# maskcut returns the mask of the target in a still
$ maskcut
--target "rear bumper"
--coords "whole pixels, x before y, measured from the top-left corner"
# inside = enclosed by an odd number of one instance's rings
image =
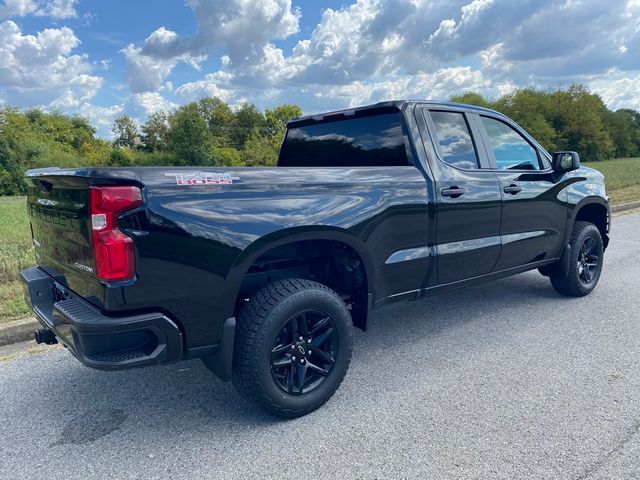
[[[76,358],[89,367],[104,369],[122,369],[176,361],[182,357],[183,351],[182,333],[174,322],[161,313],[148,313],[123,317],[112,317],[104,315],[85,300],[71,292],[35,266],[21,272],[25,299],[42,325],[53,332],[59,341],[71,351]]]

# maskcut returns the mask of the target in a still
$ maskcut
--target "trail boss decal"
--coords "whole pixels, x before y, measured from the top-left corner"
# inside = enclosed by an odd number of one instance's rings
[[[177,185],[209,185],[232,184],[234,180],[239,180],[239,177],[231,177],[230,173],[206,172],[176,172],[174,173],[166,173],[163,175],[174,177]]]

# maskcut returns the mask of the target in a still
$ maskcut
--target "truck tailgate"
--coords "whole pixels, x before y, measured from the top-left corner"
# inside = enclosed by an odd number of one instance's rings
[[[90,281],[95,267],[93,256],[89,220],[89,192],[88,179],[84,177],[62,176],[48,175],[29,179],[27,206],[36,254],[36,259],[39,266],[50,269],[54,269],[61,273],[83,278]]]
[[[51,276],[64,279],[63,285],[102,308],[105,287],[109,288],[130,283],[135,280],[135,252],[132,237],[119,228],[119,223],[128,211],[127,206],[134,210],[142,204],[141,188],[137,182],[128,178],[113,178],[125,172],[112,172],[112,178],[99,176],[93,170],[74,170],[49,169],[27,172],[28,191],[27,208],[30,221],[38,266]],[[133,192],[134,199],[129,198]]]

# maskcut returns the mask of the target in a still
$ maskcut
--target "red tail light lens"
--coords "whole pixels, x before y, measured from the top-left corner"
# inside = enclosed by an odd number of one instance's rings
[[[132,239],[119,230],[117,224],[117,218],[119,213],[137,208],[142,204],[142,194],[140,188],[133,186],[103,186],[90,188],[90,208],[92,237],[97,278],[107,281],[120,281],[132,279],[135,274],[135,260],[134,247]]]

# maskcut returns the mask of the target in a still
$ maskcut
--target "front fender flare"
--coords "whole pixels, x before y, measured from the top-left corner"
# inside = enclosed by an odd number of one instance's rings
[[[578,213],[584,207],[591,204],[596,204],[601,206],[605,209],[607,217],[606,220],[606,230],[608,235],[610,228],[611,207],[608,198],[600,196],[589,196],[580,200],[573,208],[569,217],[568,226],[565,238],[565,244],[568,244]]]

